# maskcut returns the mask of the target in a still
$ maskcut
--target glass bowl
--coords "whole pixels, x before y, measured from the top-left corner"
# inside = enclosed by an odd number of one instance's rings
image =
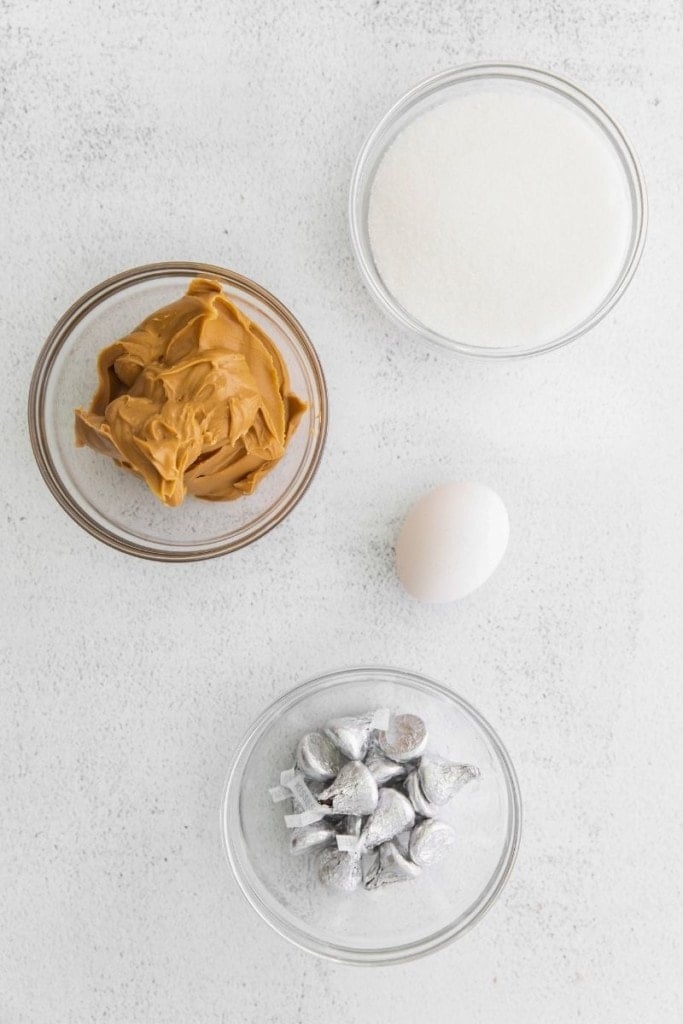
[[[372,132],[361,149],[351,179],[349,199],[349,215],[351,243],[361,275],[370,293],[382,309],[395,323],[434,345],[466,355],[493,358],[514,358],[552,350],[567,344],[589,331],[606,315],[624,293],[639,263],[646,235],[647,203],[644,180],[635,154],[620,127],[598,103],[575,85],[553,74],[520,65],[481,63],[453,69],[434,75],[407,92],[386,114]],[[585,118],[605,136],[615,151],[624,176],[624,188],[630,202],[630,233],[619,272],[599,302],[577,323],[560,335],[532,345],[488,346],[470,343],[467,338],[449,337],[430,328],[412,316],[394,297],[384,283],[373,258],[368,229],[368,209],[373,181],[382,158],[401,131],[416,117],[456,96],[498,87],[502,84],[517,89],[549,90],[556,100],[578,109]]]
[[[246,898],[269,925],[299,947],[332,960],[362,965],[377,965],[406,961],[431,952],[461,936],[485,914],[500,893],[512,869],[520,842],[521,808],[518,783],[508,755],[492,728],[472,706],[444,686],[411,672],[387,668],[353,668],[326,674],[301,684],[273,703],[257,720],[241,742],[228,775],[221,812],[222,837],[233,872]],[[273,803],[268,788],[278,783],[280,772],[292,766],[297,742],[305,732],[320,729],[330,717],[360,713],[381,707],[418,714],[425,719],[430,737],[428,749],[455,760],[476,764],[483,774],[440,810],[440,817],[453,825],[460,839],[451,856],[408,883],[342,895],[324,888],[317,879],[315,855],[291,856],[282,815],[290,803]]]
[[[307,334],[285,306],[262,287],[236,273],[214,266],[194,263],[157,263],[128,270],[99,284],[84,295],[59,319],[40,353],[31,382],[28,411],[30,435],[37,464],[50,490],[64,510],[90,534],[118,550],[147,559],[179,562],[201,560],[237,550],[267,533],[296,506],[311,482],[323,450],[327,421],[327,396],[322,368]],[[168,508],[155,498],[141,480],[90,449],[74,447],[74,407],[88,404],[96,386],[96,359],[101,348],[130,331],[151,312],[182,296],[191,280],[199,275],[219,280],[226,295],[270,336],[282,355],[289,372],[293,391],[309,405],[279,464],[265,476],[253,494],[229,502],[209,502],[188,497],[180,507]]]

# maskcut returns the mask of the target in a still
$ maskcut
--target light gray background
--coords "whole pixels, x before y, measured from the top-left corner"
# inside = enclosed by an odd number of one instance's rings
[[[4,1024],[366,1023],[568,1024],[573,1021],[672,1024],[681,1020],[681,670],[683,214],[683,12],[678,0],[304,2],[0,0],[1,243],[3,569],[6,591],[1,688],[0,1021]],[[445,681],[477,705],[500,731],[517,765],[525,802],[525,836],[515,874],[491,914],[458,945],[413,965],[368,971],[330,965],[289,947],[254,916],[228,873],[219,842],[217,808],[230,755],[247,724],[270,700],[309,675],[350,662],[382,662],[419,670]],[[123,268],[164,258],[217,262],[257,279],[283,299],[308,328],[326,368],[332,410],[324,463],[306,498],[286,522],[253,547],[211,563],[182,566],[147,564],[108,550],[80,531],[54,503],[33,465],[25,424],[26,393],[36,352],[58,315],[89,286]],[[552,69],[581,83],[624,123],[642,159],[652,204],[649,242],[638,276],[616,311],[584,341],[551,356],[507,366],[464,361],[428,351],[383,320],[359,282],[347,243],[345,204],[351,166],[366,132],[402,91],[435,70],[480,59],[513,59]],[[513,532],[506,560],[491,582],[468,601],[441,609],[417,606],[401,593],[392,570],[392,544],[411,501],[435,483],[467,477],[490,483],[508,504]]]

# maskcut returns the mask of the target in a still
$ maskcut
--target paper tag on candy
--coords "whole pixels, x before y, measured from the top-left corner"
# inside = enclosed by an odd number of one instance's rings
[[[319,807],[317,810],[313,809],[294,814],[284,815],[284,821],[287,828],[296,828],[305,827],[321,820],[325,815],[325,810]]]
[[[282,771],[280,777],[280,785],[269,788],[269,792],[274,803],[283,802],[284,800],[294,798],[296,803],[296,795],[289,784],[299,775],[295,768],[291,768]],[[300,807],[307,806],[303,802]],[[308,802],[307,795],[303,798]]]
[[[328,809],[320,805],[306,783],[304,776],[294,769],[288,769],[281,774],[281,785],[288,790],[294,801],[295,805],[300,811],[295,814],[285,815],[285,823],[288,828],[303,827],[320,820],[328,813]]]
[[[295,772],[295,775],[285,784],[287,789],[290,791],[294,799],[303,810],[320,809],[324,811],[320,806],[314,795],[310,791],[303,776]]]

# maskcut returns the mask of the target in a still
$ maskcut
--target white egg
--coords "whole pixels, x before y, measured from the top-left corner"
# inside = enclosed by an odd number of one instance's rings
[[[491,575],[502,560],[509,539],[509,523],[507,511],[501,498],[487,486],[471,482],[451,482],[432,490],[414,505],[403,524],[397,541],[396,558],[398,575],[407,591],[418,600],[434,603],[444,603],[464,597],[480,587]]]

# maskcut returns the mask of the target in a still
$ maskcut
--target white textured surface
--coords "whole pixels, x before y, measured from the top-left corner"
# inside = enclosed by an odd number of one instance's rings
[[[0,1],[0,215],[4,260],[0,314],[6,383],[0,414],[4,456],[2,571],[7,589],[0,696],[0,1022],[135,1024],[362,1024],[371,1021],[490,1024],[681,1021],[681,555],[683,164],[683,13],[678,0],[627,0],[279,3],[130,0],[127,4]],[[391,662],[450,681],[497,725],[519,768],[527,823],[516,874],[490,916],[458,945],[413,965],[367,972],[322,963],[286,945],[253,915],[228,875],[218,839],[218,802],[229,757],[240,734],[265,703],[301,678],[348,661]],[[132,264],[167,258],[215,261],[257,278],[289,304],[311,332],[328,374],[332,422],[326,458],[306,499],[283,525],[251,549],[212,563],[172,567],[133,561],[90,540],[56,507],[32,463],[24,420],[26,390],[37,349],[59,313],[91,284]],[[574,77],[624,122],[642,158],[651,196],[651,234],[641,270],[619,308],[589,338],[543,360],[504,366],[455,361],[396,335],[364,293],[351,262],[345,224],[345,196],[353,159],[365,134],[390,102],[423,76],[448,65],[486,58],[524,60]],[[449,478],[479,478],[500,492],[510,511],[512,538],[505,561],[491,582],[461,605],[435,610],[404,598],[392,572],[392,545],[402,514],[423,490]]]

